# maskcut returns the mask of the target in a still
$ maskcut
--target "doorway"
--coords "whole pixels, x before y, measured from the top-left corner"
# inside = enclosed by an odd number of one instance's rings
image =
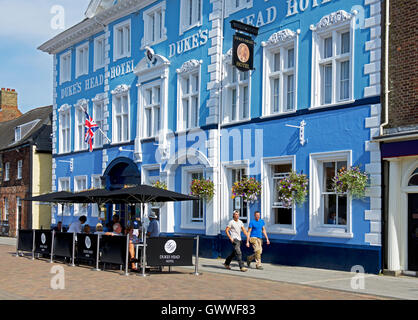
[[[418,271],[418,194],[409,194],[408,197],[408,271]]]

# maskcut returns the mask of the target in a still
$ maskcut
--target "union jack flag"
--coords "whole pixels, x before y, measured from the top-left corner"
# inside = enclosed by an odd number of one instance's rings
[[[85,110],[86,121],[85,119],[85,142],[89,144],[89,149],[91,153],[93,150],[93,146],[94,136],[95,132],[100,128],[98,126],[88,114]]]

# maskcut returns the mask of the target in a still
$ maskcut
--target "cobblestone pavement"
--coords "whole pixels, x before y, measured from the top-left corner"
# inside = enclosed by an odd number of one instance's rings
[[[178,268],[173,268],[172,273],[154,273],[144,279],[136,273],[126,276],[118,270],[96,272],[89,267],[71,267],[61,263],[50,264],[48,260],[42,259],[32,261],[29,256],[21,257],[14,257],[15,251],[13,246],[0,245],[0,299],[5,300],[13,299],[58,300],[66,299],[117,300],[146,299],[189,300],[208,299],[212,300],[243,299],[252,300],[289,299],[293,300],[306,299],[334,299],[338,300],[377,299],[383,298],[373,296],[285,283],[258,279],[242,278],[235,276],[206,272],[200,276],[193,276],[190,269]],[[54,265],[63,266],[65,271],[65,290],[51,290],[51,279],[55,276],[49,272]]]

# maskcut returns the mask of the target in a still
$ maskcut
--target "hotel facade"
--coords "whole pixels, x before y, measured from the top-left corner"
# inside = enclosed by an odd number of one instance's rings
[[[240,210],[242,219],[247,225],[257,209],[261,211],[271,242],[262,255],[265,262],[346,270],[362,267],[366,272],[377,273],[382,270],[381,239],[381,157],[378,143],[371,142],[380,132],[380,20],[381,4],[379,0],[264,0],[120,0],[111,4],[106,1],[92,1],[86,13],[86,19],[43,44],[39,49],[53,55],[54,88],[52,189],[78,191],[94,188],[118,189],[127,185],[165,182],[170,190],[190,194],[190,181],[199,178],[211,179],[215,186],[215,196],[209,201],[183,203],[151,204],[146,208],[159,214],[162,234],[201,234],[201,255],[209,257],[223,256],[230,249],[224,231],[234,209]],[[254,70],[242,73],[232,66],[232,19],[259,27],[254,50]],[[107,207],[104,211],[76,204],[52,209],[52,224],[62,220],[66,226],[82,214],[87,215],[89,225],[95,225],[102,218],[111,220],[111,213],[119,212],[125,222],[138,214],[138,210],[122,206]],[[329,181],[340,168],[358,166],[371,175],[365,199],[357,200],[329,188]],[[309,177],[309,194],[305,205],[286,208],[277,200],[276,184],[293,170]],[[231,196],[231,185],[245,176],[255,177],[262,185],[262,193],[256,202],[249,204]],[[103,131],[96,133],[93,152],[89,152],[84,139],[84,113],[86,109]]]

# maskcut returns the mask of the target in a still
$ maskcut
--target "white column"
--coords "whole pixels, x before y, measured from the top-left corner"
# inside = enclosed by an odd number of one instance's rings
[[[175,223],[174,214],[174,203],[172,202],[167,202],[164,206],[166,211],[165,214],[160,215],[164,218],[160,220],[161,224],[161,231],[167,233],[174,233],[174,227]],[[168,190],[176,191],[175,190],[175,172],[170,171],[168,172],[163,172],[161,173],[161,177],[164,181],[163,176],[166,175],[166,181]]]
[[[400,224],[401,204],[400,194],[401,174],[401,164],[399,159],[390,159],[389,178],[389,193],[388,228],[388,267],[390,271],[400,271],[400,234],[401,228]]]

